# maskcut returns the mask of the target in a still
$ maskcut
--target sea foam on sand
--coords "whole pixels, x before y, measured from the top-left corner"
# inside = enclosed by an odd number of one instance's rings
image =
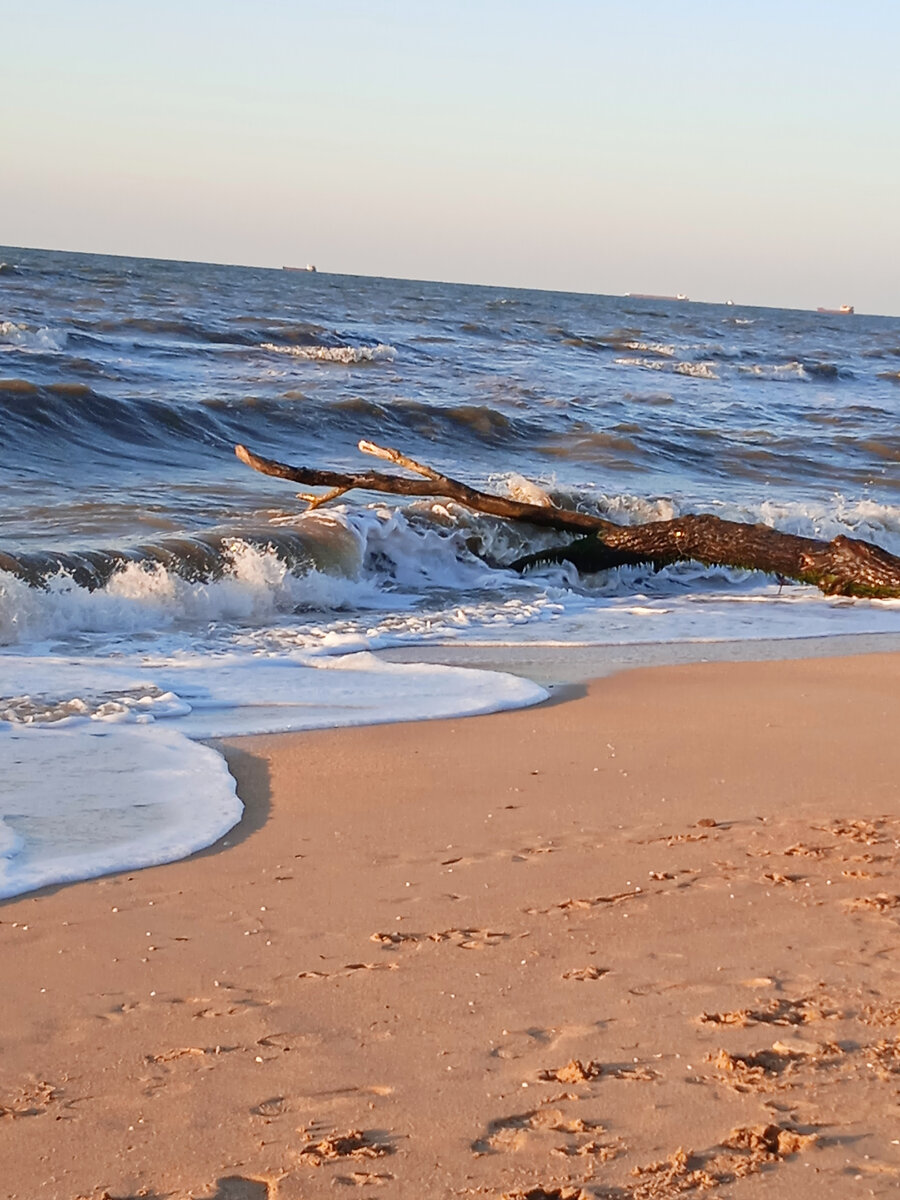
[[[324,728],[486,713],[536,703],[548,695],[541,686],[508,674],[431,665],[385,663],[364,652],[339,658],[313,658],[296,655],[272,659],[239,654],[142,662],[137,656],[118,661],[4,655],[0,720],[0,899],[46,885],[172,861],[210,845],[237,823],[243,810],[223,758],[195,739],[241,734]]]

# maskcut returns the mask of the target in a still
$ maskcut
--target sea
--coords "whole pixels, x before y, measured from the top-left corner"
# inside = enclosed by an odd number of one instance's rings
[[[502,565],[566,539],[468,511],[449,501],[350,493],[308,513],[295,485],[251,471],[234,456],[235,443],[291,464],[343,470],[391,469],[360,452],[361,439],[390,447],[474,486],[526,500],[547,499],[628,524],[702,511],[818,538],[852,534],[900,554],[900,319],[648,298],[578,294],[6,248],[0,258],[0,897],[182,857],[224,836],[242,816],[234,782],[211,739],[241,734],[467,715],[535,703],[546,697],[548,680],[500,667],[545,654],[586,656],[617,648],[644,662],[663,644],[700,659],[721,643],[900,634],[900,602],[833,598],[753,572],[681,564],[660,571],[631,567],[580,579],[570,566],[548,566],[520,576]]]

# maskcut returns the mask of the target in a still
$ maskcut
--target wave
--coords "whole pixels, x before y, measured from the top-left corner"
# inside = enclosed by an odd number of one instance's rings
[[[790,360],[780,363],[738,364],[737,370],[744,375],[771,382],[784,382],[797,379],[805,381],[820,380],[836,381],[841,379],[848,380],[855,378],[855,373],[847,367],[829,361],[804,361]]]
[[[784,363],[776,364],[740,364],[737,369],[743,375],[771,382],[782,382],[797,379],[805,380],[809,378],[807,371],[803,364],[797,360]]]
[[[111,396],[78,380],[38,385],[24,378],[0,379],[0,416],[7,450],[14,448],[20,453],[22,466],[56,459],[74,444],[94,455],[113,454],[124,461],[164,450],[166,463],[183,462],[201,446],[206,450],[211,445],[229,451],[235,442],[244,442],[278,457],[285,437],[331,444],[338,437],[348,452],[360,437],[383,438],[386,432],[414,449],[421,440],[448,439],[458,450],[461,439],[480,445],[524,446],[546,438],[552,414],[532,411],[510,415],[488,404],[440,405],[412,399],[384,401],[358,396],[339,398],[326,405],[311,404],[305,392],[292,387],[276,395],[211,396],[191,405],[159,398]]]
[[[707,346],[702,348],[711,356],[701,361],[684,360],[678,361],[661,356],[653,357],[633,355],[617,357],[614,361],[616,365],[637,367],[646,370],[669,372],[698,378],[719,379],[723,368],[727,371],[736,369],[740,376],[768,382],[779,382],[825,380],[833,381],[855,379],[855,373],[847,367],[829,361],[814,361],[758,362],[734,361],[735,357],[742,359],[753,357],[752,352],[743,351],[736,355]]]
[[[19,324],[9,321],[1,321],[0,326],[0,349],[24,351],[34,353],[58,353],[65,350],[68,338],[65,332],[23,324]]]
[[[379,503],[362,509],[341,506],[242,531],[216,530],[119,549],[0,556],[0,643],[13,644],[83,633],[135,635],[147,630],[187,629],[205,633],[231,625],[246,627],[245,641],[272,637],[265,623],[290,624],[279,637],[340,652],[348,648],[347,638],[333,638],[338,629],[356,639],[350,648],[428,639],[435,629],[452,627],[458,608],[475,604],[463,625],[481,621],[521,623],[546,617],[554,597],[535,593],[534,580],[496,571],[495,565],[560,543],[561,534],[495,520],[448,503],[420,502],[397,509]],[[835,496],[829,504],[762,502],[758,504],[715,503],[708,510],[728,520],[763,523],[787,532],[829,540],[839,534],[861,537],[900,554],[900,507]],[[621,525],[672,519],[697,508],[680,497],[655,497],[550,489],[553,502],[595,513]],[[683,591],[686,570],[692,581],[707,578],[702,567],[677,565],[660,573],[647,569],[641,586],[665,594]],[[636,575],[609,574],[599,581],[581,580],[563,572],[558,581],[568,593],[603,588],[605,594],[632,594]],[[506,476],[507,491],[547,496],[520,478]],[[323,612],[347,614],[331,624],[321,618]],[[307,625],[301,620],[303,611],[314,615]]]
[[[229,431],[217,423],[215,416],[203,408],[188,410],[163,400],[121,399],[108,396],[81,382],[64,382],[41,385],[20,378],[0,379],[0,413],[7,447],[26,452],[31,451],[43,462],[56,461],[64,448],[74,445],[93,451],[108,449],[121,458],[128,458],[147,447],[165,444],[179,454],[187,449],[187,443],[210,441],[220,442],[229,436]]]
[[[0,644],[13,644],[87,631],[126,634],[177,627],[206,628],[210,622],[260,622],[281,612],[361,606],[371,598],[369,585],[357,582],[362,568],[363,542],[350,525],[327,514],[310,514],[299,529],[268,527],[255,531],[214,530],[178,538],[165,538],[135,547],[74,552],[52,551],[15,555],[0,552]]]
[[[670,371],[676,374],[705,379],[715,380],[719,378],[711,362],[696,362],[684,361],[674,362],[669,360],[652,358],[627,356],[614,359],[616,365],[637,367],[642,369],[660,371]]]
[[[330,345],[340,340],[338,335],[313,322],[281,321],[268,317],[235,317],[217,324],[195,320],[188,316],[180,315],[171,317],[135,316],[95,321],[80,319],[73,322],[80,336],[92,340],[103,340],[108,334],[148,335],[152,338],[218,345],[230,345],[242,347],[258,347],[261,341],[270,341],[288,345],[296,344],[318,346]]]
[[[636,442],[624,432],[589,431],[585,432],[569,433],[553,440],[549,440],[538,447],[541,453],[556,458],[577,460],[588,463],[598,463],[604,466],[639,471],[648,469],[650,456],[638,446]],[[639,427],[634,427],[631,432],[640,432]]]
[[[714,380],[719,378],[714,369],[712,364],[707,362],[678,362],[673,367],[674,373],[685,375],[696,378],[710,379]]]
[[[397,352],[393,346],[380,343],[374,346],[361,346],[287,345],[279,345],[272,342],[266,342],[261,344],[260,349],[311,361],[351,365],[382,362],[393,362]]]
[[[676,357],[677,349],[674,344],[644,339],[637,329],[618,329],[606,334],[595,335],[582,333],[575,333],[560,327],[553,327],[548,331],[553,335],[559,337],[564,345],[580,349],[586,349],[599,352],[620,352],[629,351],[648,356],[664,359],[670,359]]]
[[[337,574],[352,574],[359,566],[359,547],[352,537],[339,539],[332,518],[310,516],[299,529],[266,526],[255,529],[216,529],[179,537],[165,538],[126,548],[28,552],[16,555],[0,552],[0,568],[33,587],[46,588],[54,578],[64,578],[80,588],[92,591],[106,586],[114,576],[133,566],[154,571],[160,567],[168,574],[189,582],[210,582],[231,574],[249,548],[271,554],[291,571],[301,572],[313,569],[325,569]]]

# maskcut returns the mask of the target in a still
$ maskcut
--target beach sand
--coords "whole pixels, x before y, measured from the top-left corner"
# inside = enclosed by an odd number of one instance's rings
[[[900,654],[788,662],[719,663],[636,670],[560,691],[543,707],[480,718],[240,739],[224,747],[247,808],[244,822],[217,846],[184,862],[40,892],[0,905],[4,1013],[0,1065],[0,1196],[25,1200],[148,1196],[227,1200],[293,1200],[350,1194],[423,1199],[463,1196],[665,1198],[675,1196],[830,1198],[895,1195],[900,1186]]]

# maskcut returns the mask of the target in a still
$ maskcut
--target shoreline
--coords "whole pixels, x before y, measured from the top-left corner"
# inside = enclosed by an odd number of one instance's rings
[[[609,676],[623,670],[713,662],[795,661],[800,659],[841,657],[865,654],[900,652],[900,633],[878,632],[777,638],[627,642],[618,644],[512,643],[458,645],[453,643],[421,643],[408,647],[392,647],[373,652],[388,662],[407,663],[417,662],[502,671],[522,675],[543,686],[584,682]]]
[[[844,657],[646,667],[591,681],[561,679],[550,702],[487,716],[237,738],[218,743],[238,781],[246,816],[223,840],[183,861],[31,893],[0,904],[0,940],[11,962],[0,1084],[0,1137],[8,1200],[160,1194],[219,1200],[309,1200],[345,1184],[386,1196],[519,1195],[536,1186],[639,1200],[681,1194],[696,1170],[735,1198],[758,1196],[775,1181],[794,1198],[894,1194],[900,1175],[900,1152],[894,1144],[900,1057],[896,923],[900,834],[900,654],[865,653]]]

